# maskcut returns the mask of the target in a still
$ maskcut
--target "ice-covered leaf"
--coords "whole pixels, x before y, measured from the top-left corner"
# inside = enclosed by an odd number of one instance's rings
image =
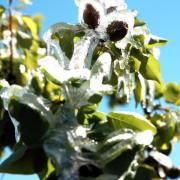
[[[65,72],[63,75],[64,70],[59,64],[57,60],[53,57],[51,56],[47,56],[44,58],[40,59],[38,63],[39,63],[41,70],[45,75],[47,79],[48,79],[54,83],[57,84],[62,84],[64,80],[68,79],[67,78],[66,76],[65,78]]]
[[[75,154],[76,154],[74,149],[76,146],[73,141],[73,137],[72,136],[71,131],[77,127],[76,120],[74,112],[74,108],[73,110],[72,107],[68,106],[67,107],[63,106],[65,107],[60,108],[56,114],[55,113],[55,118],[54,125],[49,132],[46,137],[46,141],[45,141],[43,146],[44,146],[45,151],[51,159],[55,168],[57,173],[60,174],[69,176],[70,174],[74,172],[73,169],[73,165],[75,158]]]
[[[21,163],[21,160],[19,165],[18,162],[18,161],[22,159],[25,154],[27,150],[27,147],[23,146],[22,147],[18,149],[7,159],[0,165],[0,172],[7,173],[14,173],[19,174],[17,173],[23,174],[21,173],[26,174],[30,174],[34,173],[34,171],[32,165],[31,163],[31,165],[25,161],[25,158]]]
[[[109,134],[105,140],[101,143],[100,148],[98,151],[99,155],[98,154],[99,162],[99,163],[103,163],[103,166],[105,166],[105,170],[114,174],[117,174],[123,178],[133,171],[134,175],[135,174],[138,163],[138,158],[140,157],[137,153],[139,146],[143,147],[151,144],[153,139],[153,135],[152,131],[149,130],[141,132],[136,132],[130,129],[128,129],[124,128],[113,132]],[[125,159],[127,162],[123,164],[123,167],[120,167],[118,164],[119,161]],[[125,156],[129,153],[130,156]]]
[[[96,62],[93,66],[91,71],[90,88],[93,90],[105,92],[112,91],[112,87],[109,85],[104,85],[103,82],[103,78],[107,77],[109,80],[111,76],[111,57],[109,53],[104,53],[98,58]]]
[[[37,149],[29,149],[25,146],[21,146],[12,153],[0,166],[0,172],[3,173],[19,174],[23,174],[27,175],[37,173],[41,171],[46,167],[47,159],[46,155],[45,155],[43,150],[41,148]]]
[[[71,58],[74,50],[74,38],[78,33],[76,32],[80,31],[80,26],[78,25],[73,25],[62,23],[58,25],[61,26],[61,29],[59,26],[59,30],[57,32],[53,34],[52,38],[57,40],[58,41],[60,46],[62,50],[69,59]]]
[[[83,32],[83,28],[79,25],[73,25],[65,23],[57,23],[49,28],[47,32],[45,33],[44,38],[44,39],[47,44],[47,51],[48,55],[52,55],[52,53],[55,53],[51,50],[54,48],[56,52],[57,53],[59,54],[61,59],[70,59],[73,53],[74,49],[74,42],[73,40],[75,36],[81,36],[81,34],[79,33]],[[60,46],[59,50],[58,50],[57,46],[59,45]],[[59,44],[55,46],[55,42]],[[57,51],[61,50],[61,52],[59,52]]]
[[[107,173],[111,174],[118,175],[118,177],[122,176],[131,166],[132,161],[133,162],[137,152],[137,149],[127,149],[127,147],[129,148],[127,144],[119,144],[119,146],[112,146],[112,149],[110,149],[108,154],[108,150],[106,155],[109,157],[110,156],[112,156],[112,158],[106,165],[104,162],[104,171]],[[124,152],[120,152],[123,148],[124,150]],[[118,162],[123,162],[123,167],[121,163]],[[106,163],[106,159],[104,155],[105,161]],[[118,153],[119,152],[119,155]],[[102,162],[103,164],[103,161]]]
[[[90,33],[88,34],[87,34],[75,45],[73,54],[71,60],[70,65],[70,69],[75,69],[90,68],[91,64],[92,57],[94,50],[98,43],[97,38],[96,40],[95,35],[94,33]]]
[[[128,128],[139,131],[144,131],[149,130],[153,132],[153,134],[156,134],[157,131],[155,126],[149,121],[146,118],[139,114],[130,112],[110,112],[107,116],[112,127],[116,130],[123,128]]]
[[[3,101],[4,108],[7,110],[8,110],[8,106],[10,101],[10,98],[14,96],[18,96],[20,98],[22,97],[24,93],[27,93],[27,90],[17,85],[11,85],[13,86],[9,86],[4,88],[0,91],[0,95]]]
[[[151,151],[149,155],[151,156],[149,157],[151,157],[157,162],[161,165],[169,169],[173,167],[173,165],[171,159],[166,155],[157,151],[153,150],[154,151]]]
[[[33,147],[37,147],[41,145],[43,141],[43,139],[48,130],[48,129],[50,126],[50,121],[53,121],[53,117],[52,119],[48,119],[48,117],[42,111],[41,113],[42,107],[40,111],[40,109],[35,109],[32,104],[28,104],[20,102],[14,99],[12,99],[9,104],[8,110],[10,114],[11,118],[15,119],[19,124],[18,125],[18,130],[20,134],[20,139],[28,146],[32,148]]]
[[[83,80],[88,79],[90,76],[90,71],[88,69],[76,70],[72,70],[64,69],[54,57],[50,56],[46,56],[46,57],[40,60],[39,59],[39,64],[43,73],[46,75],[47,79],[48,79],[54,83],[60,85],[69,80],[74,80],[78,79]]]
[[[0,80],[0,91],[2,88],[9,87],[9,85],[8,81],[5,80],[5,79],[1,79],[3,80]]]
[[[1,97],[3,101],[4,108],[9,112],[11,119],[14,125],[15,129],[16,140],[19,141],[21,137],[22,139],[27,145],[32,146],[39,146],[39,144],[45,134],[46,130],[48,129],[50,125],[53,120],[53,115],[49,112],[42,99],[38,98],[36,95],[29,93],[26,89],[16,85],[12,85],[12,86],[5,88],[1,90]],[[42,127],[42,129],[41,130],[38,128]],[[30,137],[29,134],[33,134]]]
[[[158,178],[157,179],[159,178],[156,171],[155,170],[152,166],[147,165],[143,164],[144,165],[139,166],[135,177],[134,179],[136,180],[145,179],[143,178],[150,179],[154,179]]]
[[[63,94],[67,102],[68,102],[70,106],[78,108],[85,105],[89,104],[88,100],[94,93],[94,91],[91,91],[89,87],[89,83],[83,83],[83,85],[79,87],[75,87],[70,84],[65,84],[67,85],[63,86],[62,91]]]
[[[145,130],[145,131],[137,133],[134,138],[135,138],[136,143],[140,145],[146,145],[144,146],[149,145],[152,143],[154,136],[153,137],[153,132],[150,130]]]

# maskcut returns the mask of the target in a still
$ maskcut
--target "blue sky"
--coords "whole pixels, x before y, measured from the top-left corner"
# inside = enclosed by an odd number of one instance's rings
[[[152,0],[148,1],[142,0],[127,0],[128,5],[130,9],[134,9],[138,10],[139,14],[139,18],[145,20],[153,34],[163,37],[169,40],[169,42],[166,46],[161,48],[161,57],[160,55],[161,70],[164,81],[167,82],[174,81],[180,84],[180,61],[178,53],[180,52],[180,7],[180,1],[178,0],[169,1],[169,0],[163,1],[165,0]],[[43,32],[45,32],[49,26],[55,23],[59,22],[63,22],[76,23],[77,21],[77,8],[75,5],[73,0],[34,0],[33,5],[28,7],[25,12],[27,14],[34,14],[34,13],[38,14],[40,13],[44,15],[43,28]],[[176,165],[180,165],[180,157],[177,152],[180,152],[180,142],[173,150],[171,157],[172,157],[173,161]],[[31,180],[35,180],[38,178],[35,176],[26,177],[20,176],[15,176],[5,175],[3,180],[24,180],[22,179]],[[1,3],[6,3],[7,0],[1,0]],[[133,107],[133,103],[131,103],[130,107]]]

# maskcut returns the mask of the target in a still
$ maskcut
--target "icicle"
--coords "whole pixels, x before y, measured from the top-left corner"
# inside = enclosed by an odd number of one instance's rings
[[[135,87],[135,77],[134,73],[130,73],[129,69],[128,71],[127,69],[125,73],[124,74],[124,79],[125,77],[124,81],[125,79],[124,83],[125,83],[124,87],[124,91],[127,98],[127,102],[129,102],[131,97],[131,95]]]
[[[109,53],[104,53],[100,56],[99,57],[96,62],[92,68],[91,73],[91,78],[90,83],[91,81],[91,87],[95,87],[92,89],[98,89],[100,88],[96,86],[101,86],[103,82],[103,78],[106,77],[108,77],[109,80],[111,76],[111,57]]]
[[[136,172],[139,166],[139,162],[143,161],[142,160],[142,156],[141,153],[136,153],[136,154],[133,161],[131,163],[129,167],[125,173],[120,176],[118,180],[130,179],[134,179],[134,178],[136,174]]]
[[[146,103],[147,105],[146,100],[146,95],[147,91],[146,88],[146,84],[145,80],[141,74],[139,72],[138,76],[141,84],[142,90],[142,98],[143,96],[142,107],[145,108],[146,108]]]
[[[129,89],[130,77],[129,78],[130,73],[129,70],[126,70],[124,74],[124,92],[126,96],[127,100],[128,103],[130,99],[130,87]]]
[[[134,73],[129,73],[131,72],[128,71],[124,72],[123,76],[118,77],[118,92],[117,97],[123,98],[121,97],[126,96],[127,100],[127,102],[129,102],[131,97],[131,95],[135,87],[135,79],[134,75],[135,77]]]
[[[131,97],[131,95],[135,87],[135,73],[131,73],[130,71],[129,60],[130,59],[129,54],[126,50],[122,50],[121,48],[122,55],[120,59],[114,61],[114,66],[115,72],[118,78],[118,91],[117,97],[123,98],[122,97],[126,96],[127,102],[129,102]]]
[[[124,81],[125,81],[123,76],[119,76],[121,77],[118,77],[118,81],[117,88],[118,86],[116,97],[118,98],[122,98],[124,95],[124,89],[122,88],[123,86],[121,85],[124,85]]]
[[[99,41],[100,40],[97,40],[95,33],[92,31],[91,31],[88,33],[76,44],[75,45],[74,51],[69,65],[70,69],[77,69],[90,68],[92,56],[93,52]]]
[[[148,112],[151,112],[153,108],[154,104],[154,100],[155,86],[155,82],[151,80],[148,80],[147,82],[149,91],[148,94],[148,102],[147,107],[146,107]]]

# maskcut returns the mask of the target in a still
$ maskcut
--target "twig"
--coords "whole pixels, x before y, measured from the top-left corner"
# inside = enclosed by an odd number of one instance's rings
[[[9,69],[11,76],[13,73],[13,38],[12,23],[13,23],[12,16],[12,1],[14,0],[9,0],[8,10],[9,16],[9,29],[11,38],[9,43],[10,49],[10,58]]]

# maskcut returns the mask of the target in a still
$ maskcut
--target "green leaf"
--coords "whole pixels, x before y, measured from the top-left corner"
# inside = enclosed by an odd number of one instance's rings
[[[133,37],[135,41],[139,43],[139,44],[141,48],[144,44],[145,38],[145,36],[141,34],[139,35],[134,35]]]
[[[150,80],[154,80],[158,82],[159,83],[161,83],[160,65],[158,61],[153,55],[149,55],[148,59],[146,60],[141,61],[140,72],[143,76],[145,79]]]
[[[47,180],[51,174],[52,173],[56,170],[55,169],[50,159],[48,159],[47,166],[44,171],[43,171],[38,174],[41,180]]]
[[[141,60],[140,62],[136,57],[131,56],[131,61],[134,63],[131,64],[133,71],[134,71],[138,72],[140,68],[141,64]]]
[[[146,47],[146,48],[151,49],[155,47],[158,47],[163,46],[168,43],[168,41],[164,39],[160,39],[159,37],[153,36],[152,36],[147,46]]]
[[[157,59],[151,54],[146,54],[142,52],[138,49],[133,48],[131,51],[131,57],[135,64],[135,70],[140,72],[143,76],[145,79],[150,80],[154,80],[158,82],[158,83],[162,83],[161,82],[160,65]],[[139,60],[139,64],[138,62]]]
[[[34,21],[37,25],[38,29],[38,33],[39,31],[40,33],[42,26],[43,15],[39,14],[36,14],[32,16],[32,17]]]
[[[134,180],[143,180],[158,179],[158,177],[157,173],[154,169],[154,168],[148,165],[142,164],[144,165],[139,166],[135,177]]]
[[[170,119],[166,118],[164,119],[169,122],[168,123],[166,126],[161,126],[163,127],[158,128],[158,132],[154,140],[154,142],[156,146],[157,149],[161,151],[164,149],[167,149],[168,147],[167,145],[172,141],[175,136],[175,132],[176,128],[175,130],[176,126],[175,128],[175,122],[171,122],[170,124]]]
[[[94,113],[87,115],[85,115],[85,120],[89,123],[87,124],[98,123],[100,121],[102,121],[106,119],[106,117],[103,113],[99,112],[94,112]]]
[[[39,79],[41,78],[37,76],[39,75],[35,75],[32,79],[31,81],[31,85],[36,95],[40,95],[42,93],[43,89],[43,83],[41,79]]]
[[[102,95],[98,94],[95,94],[91,96],[88,101],[89,102],[93,104],[97,104],[101,102],[102,98]]]
[[[136,103],[136,107],[143,99],[142,88],[141,82],[139,78],[137,73],[136,72],[135,77],[136,86],[134,90],[134,95]]]
[[[36,53],[32,53],[32,52],[28,50],[30,49],[24,49],[26,57],[25,64],[26,65],[28,69],[33,69],[37,67],[37,57],[38,57]]]
[[[24,23],[28,28],[32,34],[33,38],[37,40],[39,39],[38,32],[38,28],[36,22],[29,16],[22,16],[22,19]]]
[[[97,105],[95,104],[91,105],[93,104],[89,105],[85,105],[80,108],[80,111],[84,112],[82,113],[90,114],[95,112],[97,108]]]
[[[165,97],[166,102],[171,103],[175,105],[180,105],[180,85],[175,84],[175,83],[172,82],[168,84],[167,85],[165,88],[164,95],[164,99]]]
[[[98,121],[100,122],[98,122],[92,127],[91,131],[88,132],[88,137],[90,137],[90,138],[95,140],[96,141],[101,141],[105,139],[106,136],[107,138],[107,134],[108,135],[112,132],[112,128],[109,126],[108,122]]]
[[[98,180],[117,180],[118,178],[118,176],[109,174],[103,174],[99,176],[95,179]]]
[[[155,126],[151,123],[144,117],[138,114],[129,112],[123,113],[125,112],[110,112],[107,116],[108,119],[110,124],[114,130],[118,130],[122,128],[127,128],[139,131],[142,131],[149,130],[153,132],[153,134],[156,134],[157,131]]]
[[[15,151],[12,155],[5,160],[0,166],[0,172],[3,173],[22,174],[32,174],[40,172],[46,166],[47,160],[46,156],[45,156],[44,152],[41,148],[35,149],[27,149],[27,147],[23,146],[22,146],[16,150]]]
[[[141,26],[145,25],[145,22],[137,18],[135,18],[134,28],[135,27]]]
[[[162,84],[160,84],[156,82],[155,83],[155,98],[158,99],[163,96],[164,91],[165,87],[165,85],[162,81],[161,83]]]
[[[17,37],[18,45],[19,45],[23,48],[30,49],[31,45],[32,45],[32,41],[31,37],[27,34],[21,31],[18,31],[16,37]]]
[[[134,63],[134,65],[133,69],[138,72],[141,66],[141,63],[145,61],[145,63],[148,59],[148,56],[142,52],[141,51],[140,49],[132,48],[131,53],[131,59]]]
[[[19,129],[21,137],[21,140],[28,146],[32,148],[40,146],[42,143],[45,135],[50,125],[49,119],[46,116],[40,109],[33,107],[33,105],[26,102],[20,102],[13,98],[10,102],[8,108],[8,110],[12,118],[13,117],[19,124],[18,129]]]
[[[133,161],[137,151],[137,149],[132,149],[134,150],[127,150],[125,151],[120,155],[111,161],[107,164],[105,166],[104,170],[106,173],[110,173],[111,174],[120,176],[125,172],[126,172],[131,164],[132,160]],[[115,150],[118,152],[118,149]],[[123,166],[122,164],[123,161]]]

